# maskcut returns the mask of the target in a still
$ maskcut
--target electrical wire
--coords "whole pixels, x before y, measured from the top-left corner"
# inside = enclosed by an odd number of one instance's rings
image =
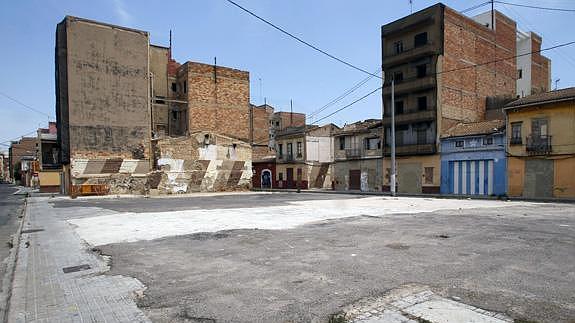
[[[484,2],[474,6],[460,11],[460,13],[466,13],[466,12],[474,10],[482,7],[486,5],[491,4],[491,1],[488,1]]]
[[[372,91],[347,105],[323,117],[315,121],[314,124],[319,122],[341,111],[350,107],[368,97],[378,91],[382,89],[382,87],[378,87]]]
[[[231,0],[224,0],[252,16],[288,36],[309,47],[323,54],[328,57],[345,65],[349,67],[374,77],[381,78],[381,77],[357,66],[350,63],[329,53],[306,41],[280,27],[265,19],[259,16],[253,12],[235,2]]]
[[[542,10],[554,11],[565,12],[575,12],[575,9],[561,8],[544,7],[540,6],[536,6],[521,4],[513,3],[502,1],[494,1],[494,3],[504,4],[514,6],[520,7],[527,8]]]
[[[4,93],[0,92],[0,96],[1,95],[10,100],[30,110],[48,117],[48,118],[52,118],[52,116],[45,113],[30,106],[25,104],[18,100]]]
[[[19,136],[13,139],[8,140],[0,141],[0,143],[4,143],[9,142],[16,141],[23,137],[36,133],[37,133],[37,130],[32,130],[34,131],[31,131],[25,134]]]
[[[339,102],[343,99],[349,95],[354,92],[366,83],[373,78],[373,76],[369,76],[367,77],[356,84],[351,88],[347,90],[342,94],[332,100],[320,108],[310,113],[307,118],[310,119],[322,112],[331,106]],[[378,73],[377,71],[373,73]]]

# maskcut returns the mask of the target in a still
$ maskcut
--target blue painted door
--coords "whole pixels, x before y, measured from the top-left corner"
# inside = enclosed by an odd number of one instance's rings
[[[463,161],[449,161],[449,194],[468,195],[493,195],[494,172],[493,165],[493,160],[467,160]]]

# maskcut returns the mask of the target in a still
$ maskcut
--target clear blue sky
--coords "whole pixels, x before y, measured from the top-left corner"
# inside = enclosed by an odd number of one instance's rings
[[[36,109],[53,116],[55,108],[54,81],[54,49],[56,24],[67,14],[149,31],[153,44],[168,45],[169,29],[173,30],[174,57],[181,62],[189,60],[211,63],[216,55],[218,64],[249,71],[251,79],[251,102],[257,104],[263,103],[263,97],[279,110],[289,111],[289,101],[293,100],[294,110],[308,113],[317,109],[364,78],[364,74],[333,61],[287,37],[222,0],[155,1],[147,0],[107,0],[89,1],[67,0],[23,0],[19,1],[3,1],[0,5],[0,30],[2,38],[0,91]],[[367,70],[376,71],[381,64],[380,43],[380,26],[410,13],[409,0],[364,0],[360,1],[334,0],[235,0],[240,4],[321,48]],[[533,30],[544,36],[543,47],[575,40],[570,30],[575,13],[551,12],[498,5],[498,9],[517,21],[522,30]],[[47,124],[47,117],[27,109],[0,95],[0,141],[16,138]],[[559,87],[575,86],[575,45],[545,53],[552,61],[553,79],[560,78]],[[374,96],[326,120],[338,124],[380,116],[380,96]],[[325,111],[329,113],[378,87],[381,81],[373,78],[360,89],[338,104]],[[517,3],[568,8],[575,8],[575,0],[508,0]],[[465,9],[485,1],[443,1],[447,5],[458,10]],[[413,7],[415,12],[436,3],[436,1],[414,0]],[[489,6],[467,13],[473,15],[488,10]]]

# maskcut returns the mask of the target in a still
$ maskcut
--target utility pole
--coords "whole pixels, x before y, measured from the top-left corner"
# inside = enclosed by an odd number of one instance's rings
[[[385,162],[385,129],[384,124],[385,108],[385,73],[382,68],[382,96],[381,119],[381,137],[380,141],[381,157],[381,166],[382,170],[381,181],[382,179],[381,186],[382,193],[385,190],[383,189],[385,182],[386,171]]]
[[[395,144],[395,118],[394,85],[394,78],[391,81],[391,138],[391,166],[390,185],[391,195],[394,196],[396,195],[396,175]]]
[[[495,30],[494,21],[494,0],[491,0],[491,26],[492,30]]]

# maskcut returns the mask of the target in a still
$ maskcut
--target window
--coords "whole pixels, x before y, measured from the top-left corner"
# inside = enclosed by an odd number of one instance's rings
[[[394,79],[395,83],[401,83],[403,80],[403,73],[401,72],[394,72],[393,77],[393,81]]]
[[[426,64],[416,65],[417,74],[417,78],[422,78],[426,76],[427,74],[427,66]]]
[[[522,144],[522,135],[521,130],[522,126],[522,122],[513,122],[515,123],[511,123],[511,137],[510,144]]]
[[[297,157],[302,157],[302,142],[297,142]]]
[[[171,83],[171,88],[173,92],[177,92],[177,84],[174,82]]]
[[[483,145],[493,145],[493,137],[484,137],[483,140]]]
[[[187,81],[184,81],[183,84],[183,92],[186,93],[187,93]]]
[[[278,153],[280,157],[283,156],[283,144],[278,144]]]
[[[278,128],[280,126],[280,122],[279,121],[275,121],[277,122],[275,123]]]
[[[427,44],[428,37],[427,32],[425,32],[415,35],[414,40],[414,47],[419,47],[423,46]]]
[[[404,112],[404,102],[402,101],[396,101],[395,104],[395,114],[403,114]]]
[[[345,148],[345,137],[343,136],[341,137],[339,137],[339,148],[340,150],[344,150]]]
[[[427,110],[427,97],[425,96],[421,96],[423,97],[418,97],[417,101],[418,103],[418,110],[421,111]]]
[[[293,145],[292,143],[288,143],[287,146],[287,154],[288,158],[293,158]]]
[[[367,150],[372,150],[381,149],[380,142],[380,138],[366,138],[364,141],[364,148]]]
[[[433,179],[434,167],[425,167],[424,170],[424,178],[425,184],[433,184]]]
[[[518,79],[522,79],[523,75],[522,71],[523,73],[522,69],[519,69],[518,72]]]
[[[458,140],[455,142],[455,146],[461,148],[465,147],[464,146],[464,140]]]
[[[547,119],[533,119],[532,122],[532,135],[538,137],[546,137],[548,134],[548,130]]]
[[[427,143],[427,129],[423,128],[419,128],[416,130],[417,136],[417,143],[418,145],[422,145]]]
[[[281,172],[280,171],[278,175],[279,177],[279,181],[283,181],[283,173]]]
[[[394,52],[395,54],[399,54],[403,52],[403,43],[402,41],[398,41],[394,43]]]

